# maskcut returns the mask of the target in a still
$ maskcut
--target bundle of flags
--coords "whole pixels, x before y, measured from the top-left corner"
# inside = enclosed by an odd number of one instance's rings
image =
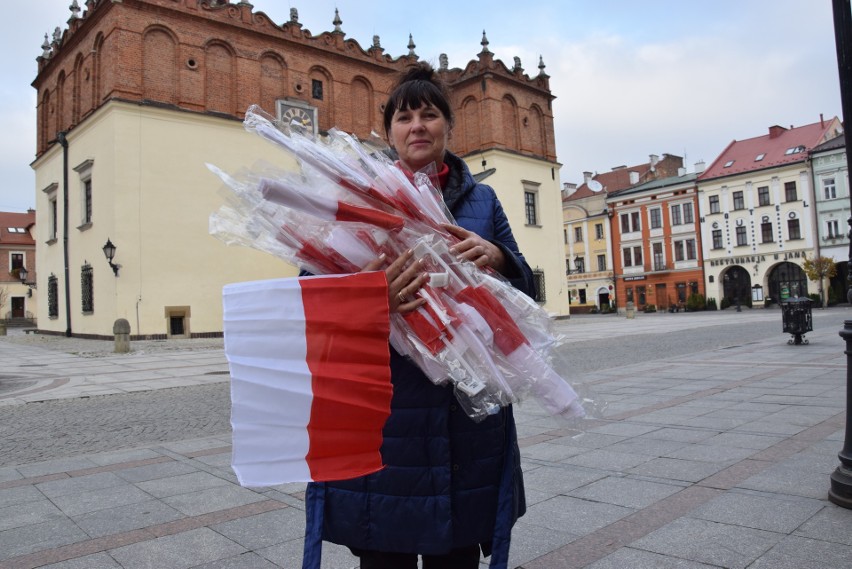
[[[549,365],[557,343],[545,311],[495,273],[456,260],[448,251],[456,239],[441,229],[443,223],[454,223],[428,173],[416,174],[413,184],[385,155],[334,129],[325,139],[316,139],[293,127],[280,124],[254,106],[246,112],[245,126],[275,145],[299,162],[298,173],[264,166],[232,176],[209,164],[230,190],[230,202],[210,217],[210,232],[224,241],[262,249],[319,276],[230,285],[225,288],[225,345],[232,376],[232,424],[234,428],[234,467],[244,485],[268,485],[293,480],[325,480],[357,476],[378,470],[381,427],[389,409],[390,386],[387,368],[387,343],[416,362],[433,383],[453,385],[459,403],[473,420],[479,420],[531,395],[551,414],[573,419],[586,413],[577,392]],[[389,314],[384,272],[358,272],[381,254],[392,260],[408,249],[431,271],[430,282],[418,293],[426,304],[409,315]],[[335,461],[349,465],[339,470],[317,467],[336,452]],[[323,290],[321,307],[309,298]],[[293,468],[284,480],[279,474],[288,463]],[[319,334],[321,349],[311,349]],[[337,440],[329,447],[318,440]],[[301,359],[303,345],[307,367]]]

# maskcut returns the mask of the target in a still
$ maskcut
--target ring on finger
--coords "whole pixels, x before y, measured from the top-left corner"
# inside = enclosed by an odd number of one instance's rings
[[[400,303],[405,303],[406,301],[405,297],[402,291],[400,291],[397,296]]]

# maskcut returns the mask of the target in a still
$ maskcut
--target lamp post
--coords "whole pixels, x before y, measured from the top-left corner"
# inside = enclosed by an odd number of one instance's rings
[[[109,265],[114,272],[114,274],[117,278],[121,265],[112,262],[115,255],[117,247],[112,243],[108,237],[107,243],[102,248]]]
[[[843,329],[840,333],[846,344],[845,353],[847,357],[846,388],[846,417],[844,445],[838,456],[840,464],[830,476],[831,484],[827,499],[838,505],[847,508],[852,508],[852,412],[852,348],[852,320],[845,320]],[[844,129],[848,118],[852,118],[852,7],[849,0],[832,0],[839,78]],[[850,242],[847,283],[850,287],[847,292],[847,300],[852,304],[852,238],[852,216],[848,221],[850,228],[848,238]],[[847,169],[849,160],[849,135],[846,134],[846,147]]]
[[[29,271],[23,266],[19,268],[19,278],[22,284],[27,285],[28,289],[27,293],[28,297],[32,297],[32,290],[38,287],[35,282],[26,282],[29,275]]]

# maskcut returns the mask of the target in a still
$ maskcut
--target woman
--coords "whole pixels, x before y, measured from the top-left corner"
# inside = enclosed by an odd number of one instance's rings
[[[411,361],[391,350],[392,399],[391,414],[383,430],[382,458],[387,467],[375,474],[347,481],[309,484],[306,500],[305,568],[319,568],[321,539],[347,546],[361,560],[361,569],[416,569],[418,554],[423,556],[423,569],[476,569],[481,555],[492,556],[491,567],[506,567],[512,524],[526,511],[519,453],[511,406],[477,424],[458,406],[451,387],[434,385]],[[423,62],[407,71],[391,94],[384,111],[384,125],[388,140],[399,156],[398,166],[410,175],[434,164],[444,201],[460,226],[446,225],[445,229],[460,240],[452,249],[459,259],[495,269],[522,291],[532,294],[532,273],[518,248],[500,203],[491,187],[476,183],[464,162],[446,149],[454,121],[447,94],[434,70]],[[403,314],[415,310],[424,302],[415,294],[429,279],[407,252],[385,269],[388,281],[390,309]]]

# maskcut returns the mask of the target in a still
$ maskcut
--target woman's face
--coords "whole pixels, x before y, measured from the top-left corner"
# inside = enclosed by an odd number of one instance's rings
[[[400,161],[405,168],[412,172],[416,172],[434,162],[439,171],[443,165],[443,157],[447,146],[449,135],[449,124],[445,117],[435,106],[425,105],[415,109],[397,110],[392,117],[389,134],[389,144],[397,151]]]

